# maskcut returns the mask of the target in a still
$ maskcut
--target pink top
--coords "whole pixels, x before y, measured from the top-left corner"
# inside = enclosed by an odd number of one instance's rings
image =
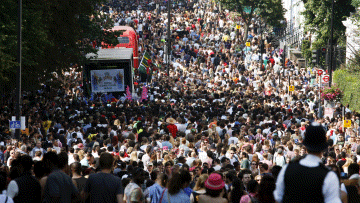
[[[249,195],[243,195],[240,200],[240,203],[251,203],[251,199]]]

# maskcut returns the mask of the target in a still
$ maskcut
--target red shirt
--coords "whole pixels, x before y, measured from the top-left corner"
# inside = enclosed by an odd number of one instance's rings
[[[176,134],[178,130],[176,125],[174,124],[169,124],[167,127],[170,133],[172,134],[173,138],[177,137],[176,136]]]

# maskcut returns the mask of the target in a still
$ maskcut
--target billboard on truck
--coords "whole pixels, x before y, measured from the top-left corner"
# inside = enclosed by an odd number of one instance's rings
[[[88,63],[85,64],[83,72],[83,83],[86,95],[91,95],[91,93],[114,93],[115,95],[126,92],[126,86],[129,86],[131,92],[133,88],[133,50],[130,48],[120,48],[118,49],[100,49],[97,54],[88,54],[86,57],[90,59]]]

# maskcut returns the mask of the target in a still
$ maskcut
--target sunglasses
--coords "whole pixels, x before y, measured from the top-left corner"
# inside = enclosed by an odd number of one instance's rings
[[[256,163],[252,163],[251,165],[258,165]]]

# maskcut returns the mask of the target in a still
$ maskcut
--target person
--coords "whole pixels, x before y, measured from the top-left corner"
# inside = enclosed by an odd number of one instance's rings
[[[275,189],[275,178],[269,175],[264,175],[261,180],[260,185],[259,183],[258,197],[258,201],[261,203],[275,203],[274,195],[273,193]]]
[[[120,178],[112,174],[111,173],[114,163],[114,159],[112,155],[106,152],[104,152],[100,155],[99,162],[101,170],[100,172],[95,174],[91,174],[86,182],[86,183],[83,195],[83,199],[91,203],[109,202],[113,202],[122,203],[123,201],[123,191]]]
[[[173,174],[172,178],[169,181],[167,186],[167,190],[164,190],[159,203],[190,203],[190,197],[185,193],[184,189],[188,187],[190,183],[191,179],[191,176],[189,172],[181,169],[180,173]]]
[[[247,202],[251,201],[251,203],[253,203],[257,202],[257,191],[258,183],[254,180],[250,180],[247,185],[248,194],[247,195],[243,195],[240,200],[240,203],[249,203]]]
[[[78,189],[79,193],[82,193],[85,187],[87,179],[83,176],[82,175],[81,168],[81,164],[78,162],[74,162],[70,165],[70,169],[72,174],[72,179],[75,181],[77,189]]]
[[[151,203],[159,203],[160,201],[161,196],[163,192],[166,188],[165,188],[168,181],[168,177],[166,174],[162,173],[160,174],[158,174],[157,177],[156,181],[153,185],[148,188],[148,196],[147,201]]]
[[[0,202],[9,203],[14,203],[13,199],[6,194],[7,192],[6,193],[7,181],[7,176],[6,172],[1,171],[0,174]]]
[[[250,180],[252,180],[252,178],[253,178],[251,174],[252,174],[250,170],[246,169],[242,170],[239,174],[239,178],[241,175],[241,179],[244,185],[246,192],[247,190],[247,185]]]
[[[193,203],[197,203],[198,201],[199,195],[205,194],[206,190],[205,189],[205,181],[207,180],[208,176],[207,174],[202,174],[198,179],[193,189],[193,191],[190,196],[190,202]]]
[[[244,190],[244,186],[242,182],[239,178],[235,178],[232,183],[231,190],[228,195],[229,196],[228,200],[229,198],[230,203],[239,203],[242,196],[247,194]]]
[[[19,177],[14,180],[10,181],[7,191],[8,196],[13,199],[15,203],[19,202],[25,202],[34,203],[41,202],[41,186],[38,180],[33,176],[32,177],[31,170],[33,165],[33,161],[31,157],[28,155],[24,155],[19,158],[20,168],[21,174],[20,172],[20,177]]]
[[[130,183],[125,187],[124,194],[124,200],[126,200],[126,202],[135,202],[137,203],[144,202],[145,198],[141,187],[144,182],[144,174],[145,176],[143,169],[139,168],[135,168],[137,169],[134,169],[132,175],[132,179]]]
[[[206,192],[204,195],[200,195],[199,198],[199,203],[207,203],[211,202],[224,203],[228,203],[228,201],[227,199],[222,197],[224,193],[225,182],[222,179],[221,175],[217,173],[212,173],[208,178],[205,183]]]
[[[275,201],[284,203],[289,202],[322,202],[341,203],[340,199],[339,180],[334,172],[326,168],[322,163],[321,159],[323,151],[327,149],[326,133],[322,126],[319,123],[313,122],[306,128],[305,137],[303,143],[309,153],[303,159],[298,162],[294,162],[284,166],[280,172],[276,182],[276,189],[274,192]]]
[[[345,179],[341,185],[341,191],[344,191],[347,195],[349,202],[359,202],[360,200],[360,196],[358,193],[358,188],[360,187],[359,183],[360,179],[359,174],[359,165],[355,163],[353,163],[349,165],[348,170],[348,175],[349,177],[346,181]]]
[[[50,169],[51,173],[46,177],[41,180],[45,182],[43,193],[43,198],[42,203],[54,203],[71,202],[80,199],[79,193],[72,180],[70,176],[67,175],[64,171],[68,163],[67,154],[62,151],[58,156],[55,152],[51,151],[44,154],[43,159],[44,165]]]

